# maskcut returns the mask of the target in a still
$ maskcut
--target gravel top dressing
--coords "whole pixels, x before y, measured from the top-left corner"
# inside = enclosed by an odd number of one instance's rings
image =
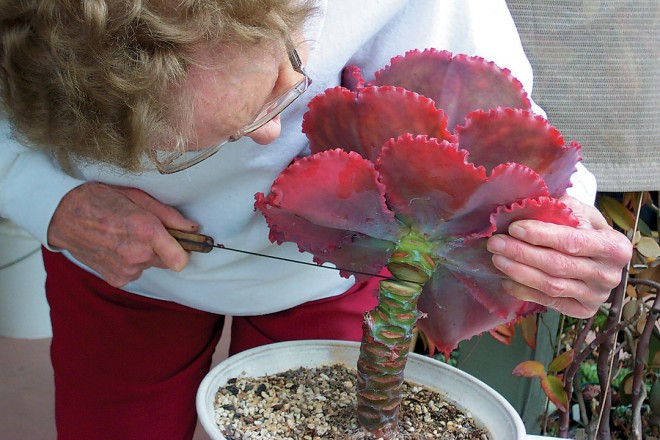
[[[258,439],[324,440],[329,439],[374,439],[361,430],[355,412],[356,403],[355,384],[356,371],[340,364],[315,368],[301,368],[274,375],[259,378],[241,377],[231,379],[228,384],[217,391],[215,406],[215,420],[224,436],[229,440]],[[399,439],[485,440],[489,438],[486,430],[477,426],[471,416],[444,400],[442,395],[405,381],[399,419]]]

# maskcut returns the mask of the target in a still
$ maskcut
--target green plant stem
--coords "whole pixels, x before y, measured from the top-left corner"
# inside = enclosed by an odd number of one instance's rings
[[[388,267],[392,274],[391,278],[380,282],[378,305],[371,311],[365,314],[363,325],[363,336],[358,363],[357,397],[358,403],[357,412],[358,418],[363,428],[374,436],[386,439],[396,438],[398,418],[405,367],[413,334],[413,330],[418,318],[417,301],[424,285],[429,279],[435,267],[435,263],[430,256],[431,247],[419,234],[412,232],[401,240],[391,258]]]

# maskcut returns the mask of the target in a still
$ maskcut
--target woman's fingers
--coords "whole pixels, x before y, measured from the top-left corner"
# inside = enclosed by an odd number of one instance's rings
[[[70,191],[59,204],[49,225],[48,238],[50,245],[68,250],[75,258],[98,273],[111,285],[119,288],[138,278],[149,266],[181,270],[188,264],[189,256],[164,227],[195,231],[197,224],[187,219],[172,207],[163,204],[140,190],[89,182]]]
[[[488,242],[488,250],[493,253],[493,264],[509,278],[503,282],[503,287],[514,296],[524,300],[536,302],[556,309],[565,314],[577,317],[591,316],[608,297],[611,290],[619,284],[623,268],[631,258],[632,246],[627,238],[610,227],[598,210],[567,197],[565,202],[570,206],[580,221],[580,225],[576,228],[530,220],[523,220],[512,223],[509,228],[509,235],[502,234],[491,237]]]

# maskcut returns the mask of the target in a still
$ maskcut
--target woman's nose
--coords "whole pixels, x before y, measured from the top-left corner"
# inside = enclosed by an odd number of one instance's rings
[[[278,115],[270,121],[263,126],[256,130],[251,133],[244,135],[251,138],[255,142],[259,144],[264,145],[269,144],[276,140],[279,136],[281,131],[281,125],[280,116]]]

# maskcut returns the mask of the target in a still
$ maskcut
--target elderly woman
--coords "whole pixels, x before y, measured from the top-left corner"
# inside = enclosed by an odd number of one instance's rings
[[[226,245],[279,257],[305,259],[293,245],[273,246],[268,240],[267,225],[253,209],[253,194],[267,191],[275,177],[296,157],[305,153],[306,141],[299,127],[308,99],[327,88],[339,84],[341,68],[354,63],[368,73],[386,64],[391,56],[415,48],[432,47],[481,56],[511,70],[531,90],[531,71],[504,1],[390,0],[377,2],[290,0],[79,1],[65,0],[0,0],[0,69],[2,105],[10,123],[2,125],[0,145],[0,215],[14,221],[42,240],[53,326],[52,358],[56,387],[56,420],[60,439],[190,439],[195,428],[194,391],[208,369],[227,314],[233,316],[231,353],[273,341],[319,338],[360,340],[362,313],[373,306],[372,283],[356,283],[329,271],[221,251],[203,255],[188,255],[165,228],[205,232]],[[581,167],[566,202],[582,220],[579,229],[523,221],[515,234],[490,239],[494,262],[509,279],[504,287],[511,294],[582,318],[594,313],[620,279],[620,270],[631,254],[626,238],[612,230],[592,206],[595,189],[591,175]]]

